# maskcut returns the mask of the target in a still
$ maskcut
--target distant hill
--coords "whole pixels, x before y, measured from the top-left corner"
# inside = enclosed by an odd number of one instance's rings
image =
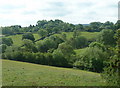
[[[87,26],[91,25],[89,24],[83,24],[81,25]]]

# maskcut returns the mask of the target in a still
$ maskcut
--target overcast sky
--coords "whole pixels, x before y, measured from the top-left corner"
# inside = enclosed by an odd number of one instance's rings
[[[30,24],[35,25],[38,20],[48,20],[53,19],[51,20],[58,19],[63,20],[63,21],[75,24],[81,23],[82,24],[87,24],[91,22],[97,21],[104,22],[109,21],[116,22],[118,18],[118,1],[120,0],[0,0],[0,26],[20,25],[25,26],[29,26]]]

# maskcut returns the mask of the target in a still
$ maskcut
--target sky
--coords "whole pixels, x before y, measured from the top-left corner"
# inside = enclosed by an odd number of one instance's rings
[[[65,22],[76,24],[87,24],[91,22],[99,22],[97,21],[103,22],[110,21],[115,23],[118,19],[118,1],[120,0],[0,0],[0,26],[20,25],[23,26],[35,25],[36,24],[38,20],[51,20],[59,19],[64,21]]]

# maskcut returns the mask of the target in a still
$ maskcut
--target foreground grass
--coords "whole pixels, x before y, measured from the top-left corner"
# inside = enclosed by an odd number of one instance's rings
[[[34,64],[22,62],[6,60],[2,60],[3,67],[3,86],[104,86],[105,84],[104,79],[103,81],[100,75],[101,74],[86,71],[78,70],[73,69],[63,68],[48,66]]]

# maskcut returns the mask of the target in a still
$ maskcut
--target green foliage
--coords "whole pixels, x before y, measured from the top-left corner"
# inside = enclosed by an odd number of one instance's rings
[[[88,43],[86,38],[82,36],[78,36],[74,38],[70,38],[67,42],[69,44],[74,48],[78,48],[77,49],[86,47],[86,46]]]
[[[96,47],[87,47],[89,48],[85,48],[85,50],[81,52],[80,53],[78,57],[77,56],[78,60],[74,63],[74,66],[80,68],[80,69],[84,69],[92,71],[100,72],[103,71],[104,64],[103,61],[105,61],[107,58],[107,53],[106,52],[102,52],[104,51]]]
[[[104,72],[102,73],[102,77],[106,80],[107,84],[107,85],[112,86],[120,86],[120,68],[119,70],[120,64],[120,57],[119,59],[116,55],[112,57],[109,59],[110,60],[106,62],[106,67],[104,68]]]
[[[104,66],[104,61],[107,60],[108,56],[114,56],[114,49],[115,45],[114,32],[115,27],[116,27],[120,26],[118,25],[119,21],[114,25],[113,23],[108,21],[104,23],[98,22],[92,22],[86,26],[87,25],[78,24],[76,25],[64,22],[60,20],[56,19],[57,20],[52,20],[48,21],[46,20],[38,21],[36,25],[31,25],[27,27],[22,27],[18,25],[11,26],[7,27],[2,27],[2,28],[4,35],[14,35],[12,36],[5,36],[5,38],[9,38],[13,39],[13,43],[10,45],[6,47],[7,46],[1,46],[1,48],[4,47],[3,52],[3,57],[7,59],[17,60],[22,61],[34,63],[41,64],[56,66],[69,67],[73,67],[74,62],[74,66],[78,67],[82,69],[85,69],[98,72],[101,72]],[[76,55],[73,49],[82,49],[82,50],[75,50],[78,51]],[[119,54],[119,47],[116,51],[118,56]],[[99,33],[100,34],[98,38],[96,37]],[[7,45],[8,41],[7,43],[3,43]],[[89,32],[84,32],[84,31],[88,31]],[[116,43],[119,45],[119,42]],[[88,46],[89,44],[89,48],[85,48],[88,47]]]
[[[58,50],[54,50],[53,54],[54,64],[55,66],[59,66],[68,67],[68,62],[64,56],[64,55],[61,50],[57,49]]]
[[[7,45],[5,44],[1,44],[0,47],[0,53],[4,53],[7,47]]]
[[[119,20],[115,23],[115,27],[116,31],[118,29],[120,29],[120,20]]]
[[[101,31],[100,26],[103,24],[100,22],[91,22],[90,24],[91,30],[88,31],[95,32],[93,31],[97,32]]]
[[[57,45],[65,41],[61,38],[57,36],[53,35],[48,38],[52,41],[55,41],[53,42],[57,44]]]
[[[38,51],[42,52],[46,52],[51,49],[57,49],[58,45],[63,42],[63,40],[57,36],[51,36],[48,38],[44,39],[44,40],[37,43],[37,45]]]
[[[5,45],[10,46],[14,43],[13,42],[11,38],[7,38],[3,37],[2,40],[2,44],[7,44]]]
[[[120,29],[118,29],[115,35],[115,37],[117,41],[116,44],[117,42],[117,47],[116,52],[117,50],[117,55],[120,59]]]
[[[73,38],[75,38],[79,36],[80,36],[81,33],[79,32],[81,31],[75,30],[73,32]]]
[[[97,40],[98,41],[103,44],[105,45],[114,46],[115,45],[114,32],[114,31],[109,29],[105,29],[103,30],[102,30]]]
[[[79,24],[75,26],[75,30],[78,30],[83,31],[84,29],[84,28],[82,24]]]
[[[15,25],[13,26],[1,27],[2,30],[2,34],[11,35],[13,35],[17,33],[18,32],[22,32],[20,30],[21,26],[19,25]]]
[[[62,40],[66,41],[67,39],[67,37],[65,33],[61,33],[63,34],[61,36]]]
[[[91,32],[91,27],[89,26],[84,26],[85,31],[90,32]]]
[[[102,44],[98,42],[91,42],[93,43],[89,44],[89,47],[96,47],[104,51],[106,50],[105,46]]]
[[[46,39],[37,43],[37,47],[38,51],[43,52],[47,52],[49,49],[56,48],[56,45],[53,40],[52,42],[50,39]]]
[[[42,37],[46,37],[48,33],[46,30],[42,29],[41,28],[38,32],[38,34]]]
[[[28,39],[24,39],[23,42],[24,48],[25,46],[25,51],[33,52],[37,52],[37,49],[33,42],[34,41],[32,41]]]
[[[119,86],[120,88],[120,29],[118,29],[115,35],[116,41],[117,39],[116,43],[117,43],[115,51],[114,49],[115,55],[111,56],[109,60],[110,61],[106,61],[106,68],[105,66],[104,71],[102,75],[105,80],[106,78],[106,80],[108,84],[108,85],[115,86]]]
[[[5,53],[10,53],[15,51],[19,51],[21,49],[17,46],[16,46],[12,45],[14,46],[10,46],[6,48]],[[8,59],[9,59],[9,58],[8,57]]]
[[[22,41],[23,43],[22,38],[22,34],[18,35],[16,35],[6,36],[6,38],[11,38],[13,41],[13,45],[18,46],[22,45]]]
[[[74,51],[72,47],[73,46],[71,46],[66,43],[61,43],[60,45],[59,43],[58,50],[57,48],[58,52],[60,52],[63,57],[64,55],[64,57],[67,61],[69,65],[68,64],[68,68],[70,65],[71,67],[73,63],[75,58],[74,57],[75,52]]]
[[[28,39],[34,41],[35,39],[33,34],[31,33],[25,33],[24,35],[23,33],[22,40],[24,39]]]
[[[115,28],[114,23],[109,21],[105,22],[104,24],[102,24],[100,28],[103,29],[110,29],[114,30]]]
[[[72,46],[65,44],[67,43],[61,43],[63,44],[59,44],[58,49],[66,56],[70,56],[71,54],[75,54],[74,50],[73,50]]]

